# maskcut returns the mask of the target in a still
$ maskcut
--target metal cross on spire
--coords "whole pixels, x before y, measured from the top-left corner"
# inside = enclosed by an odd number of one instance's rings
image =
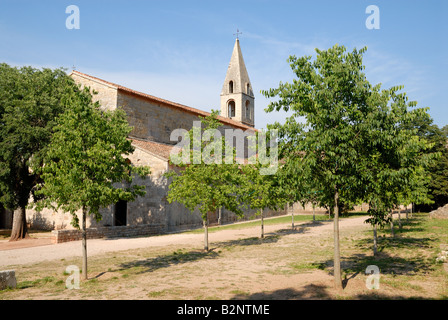
[[[239,39],[239,35],[243,33],[238,30],[240,29],[237,29],[237,32],[232,35],[236,35],[236,38]]]

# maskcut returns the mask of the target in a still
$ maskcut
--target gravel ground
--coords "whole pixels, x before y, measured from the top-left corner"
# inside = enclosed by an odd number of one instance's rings
[[[77,241],[58,244],[48,244],[48,239],[47,242],[43,242],[37,246],[14,249],[9,248],[5,250],[7,240],[0,240],[0,267],[10,266],[35,263],[47,260],[49,261],[59,259],[74,257],[80,257],[82,253],[81,241]],[[131,238],[103,239],[88,239],[87,246],[88,255],[92,256],[114,251],[118,251],[149,247],[153,247],[178,244],[181,245],[189,244],[202,249],[204,236],[203,233],[197,234],[180,233],[178,234],[173,234],[149,237]],[[259,226],[235,230],[221,230],[209,234],[209,241],[212,247],[214,242],[219,241],[234,240],[244,238],[252,237],[261,235]],[[358,217],[354,218],[348,218],[340,220],[340,229],[363,225],[369,228],[364,222],[367,217]],[[304,236],[309,236],[327,230],[332,230],[333,226],[333,222],[330,221],[326,222],[319,222],[319,225],[312,228]],[[280,224],[276,225],[269,225],[264,227],[266,236],[270,233],[278,230],[290,228],[290,224]],[[295,226],[300,229],[300,224],[296,222]]]

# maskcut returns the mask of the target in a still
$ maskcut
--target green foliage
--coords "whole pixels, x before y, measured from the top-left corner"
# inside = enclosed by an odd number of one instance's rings
[[[189,148],[185,152],[189,152],[190,163],[179,163],[180,170],[172,170],[164,175],[172,179],[170,185],[167,199],[169,203],[176,201],[184,205],[191,211],[198,209],[201,214],[204,221],[206,221],[208,212],[213,212],[218,208],[223,207],[239,215],[243,215],[242,206],[242,198],[239,192],[239,186],[244,185],[244,175],[242,175],[240,165],[235,161],[229,164],[225,163],[224,151],[228,148],[224,137],[212,137],[209,139],[200,139],[207,130],[214,130],[219,128],[222,124],[216,118],[218,111],[213,111],[211,115],[207,117],[201,118],[202,126],[200,135],[195,134],[195,127],[189,131],[190,143]]]
[[[431,145],[424,139],[420,137],[413,125],[420,121],[431,121],[425,109],[410,109],[416,106],[416,102],[409,102],[406,93],[398,93],[403,88],[399,86],[380,91],[378,85],[371,92],[370,103],[373,107],[364,123],[366,128],[363,132],[365,142],[363,151],[366,157],[363,167],[362,177],[365,187],[365,195],[364,200],[370,203],[370,212],[373,217],[366,222],[382,226],[389,221],[388,215],[392,209],[402,204],[429,202],[427,194],[428,175],[426,169],[438,154],[430,152]]]
[[[34,193],[36,185],[41,181],[39,175],[29,169],[32,161],[38,168],[42,163],[42,158],[45,154],[45,148],[49,143],[56,118],[66,110],[71,99],[76,95],[78,90],[76,85],[72,79],[66,75],[62,69],[51,70],[47,69],[38,70],[31,67],[14,68],[2,63],[0,67],[0,201],[6,208],[14,210],[20,207],[25,208],[32,192]]]
[[[398,86],[385,90],[381,90],[381,85],[372,86],[367,80],[363,70],[362,57],[367,48],[346,52],[345,46],[335,46],[325,51],[316,49],[317,57],[313,62],[309,56],[298,58],[294,56],[289,57],[290,65],[297,77],[292,83],[281,83],[277,89],[271,89],[262,93],[269,98],[278,97],[277,101],[271,102],[266,111],[283,110],[293,112],[284,124],[275,123],[269,127],[279,129],[279,156],[284,162],[281,183],[291,190],[290,197],[291,201],[312,202],[331,208],[335,205],[349,207],[362,201],[383,202],[376,208],[390,208],[400,203],[414,201],[427,201],[425,169],[436,155],[426,151],[431,146],[424,140],[419,138],[416,131],[408,126],[418,119],[428,119],[426,109],[409,110],[416,106],[416,102],[409,101],[405,93],[399,93],[402,87]],[[339,203],[334,203],[335,191],[339,194]]]
[[[244,176],[244,185],[240,186],[240,191],[244,196],[243,200],[251,209],[263,209],[268,208],[273,210],[277,210],[284,207],[288,201],[288,195],[285,193],[278,180],[279,176],[276,174],[262,174],[260,170],[267,166],[258,163],[244,165],[241,169]]]
[[[316,49],[317,57],[313,62],[310,56],[298,58],[292,55],[289,59],[290,65],[297,77],[292,83],[280,83],[278,88],[262,92],[268,98],[279,97],[278,101],[271,102],[266,111],[283,110],[293,112],[284,125],[276,123],[269,127],[279,129],[279,157],[283,160],[284,182],[296,193],[291,195],[293,201],[308,201],[312,198],[329,207],[333,207],[335,190],[339,192],[341,201],[356,202],[362,195],[363,188],[359,176],[359,164],[362,158],[358,146],[363,143],[360,133],[362,124],[368,112],[368,101],[370,86],[362,72],[362,55],[365,49],[347,54],[344,46],[335,46],[326,51]]]
[[[426,140],[432,146],[428,152],[431,153],[437,153],[439,156],[429,166],[426,174],[429,181],[427,186],[428,190],[428,196],[432,202],[416,202],[418,205],[418,209],[424,212],[433,210],[448,203],[448,124],[441,129],[436,125],[432,123],[433,119],[419,119],[410,125],[417,131],[418,136]]]
[[[290,65],[297,78],[291,83],[280,83],[278,88],[262,92],[267,98],[278,98],[269,104],[266,111],[282,110],[293,112],[284,124],[275,123],[267,128],[279,131],[279,156],[283,161],[283,176],[280,180],[285,189],[291,187],[290,200],[305,202],[317,202],[334,210],[334,271],[336,287],[342,288],[340,267],[339,232],[338,220],[341,204],[349,208],[352,204],[368,201],[372,206],[369,212],[373,217],[367,221],[375,225],[384,225],[387,221],[387,214],[395,205],[412,201],[427,201],[425,170],[435,155],[426,153],[429,146],[424,139],[420,139],[415,130],[405,127],[417,119],[428,117],[425,109],[407,110],[416,106],[416,102],[409,102],[405,93],[398,93],[403,88],[398,86],[385,90],[381,90],[381,85],[372,86],[366,79],[362,59],[366,48],[347,52],[344,46],[335,46],[325,51],[316,49],[317,57],[313,62],[309,56],[298,58],[294,56],[289,57]]]
[[[76,213],[79,209],[86,209],[97,221],[102,218],[99,209],[122,200],[131,201],[137,197],[145,194],[144,186],[132,184],[133,176],[138,175],[144,178],[149,174],[149,167],[134,167],[125,156],[135,151],[127,137],[132,128],[128,125],[125,112],[119,109],[115,111],[101,111],[98,103],[92,104],[92,98],[88,87],[84,89],[66,103],[71,107],[58,118],[50,144],[46,149],[46,153],[43,159],[44,165],[34,168],[42,177],[44,182],[37,193],[44,196],[43,200],[39,201],[37,208],[49,207],[55,209],[61,209],[72,214],[73,218],[72,224],[79,229],[79,222]]]

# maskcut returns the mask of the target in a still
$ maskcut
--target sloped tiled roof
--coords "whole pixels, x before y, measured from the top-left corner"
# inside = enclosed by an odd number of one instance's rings
[[[100,82],[117,89],[137,96],[148,100],[162,104],[166,106],[179,109],[183,111],[195,114],[195,115],[204,117],[210,115],[210,113],[205,111],[190,107],[177,103],[160,98],[125,87],[96,77],[73,70],[71,74],[75,74],[82,77],[99,82]],[[219,116],[216,118],[221,121],[221,123],[229,125],[233,127],[239,128],[243,130],[249,130],[247,129],[258,131],[258,130],[252,127],[246,125],[237,121],[225,117]]]
[[[168,161],[170,157],[170,153],[174,148],[178,148],[176,146],[172,145],[165,144],[152,141],[140,140],[135,139],[131,139],[133,145],[138,147],[150,153],[162,158]]]
[[[168,161],[170,158],[171,151],[176,154],[182,149],[175,145],[170,145],[156,142],[152,141],[143,140],[132,138],[130,138],[132,145],[136,146],[156,156]],[[245,158],[237,158],[236,160],[238,163],[247,164],[249,163],[249,160]]]

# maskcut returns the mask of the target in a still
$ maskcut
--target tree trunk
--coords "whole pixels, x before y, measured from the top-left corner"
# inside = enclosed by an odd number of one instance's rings
[[[395,237],[394,230],[393,215],[393,209],[390,214],[390,220],[391,232],[391,236],[394,237]]]
[[[315,206],[313,203],[313,222],[315,222]]]
[[[377,253],[377,227],[376,223],[373,227],[374,242],[373,247],[373,251],[374,257]]]
[[[260,209],[261,221],[261,238],[264,238],[264,226],[263,213],[263,209]]]
[[[207,216],[205,220],[203,220],[204,232],[204,250],[207,251],[209,250],[208,235],[208,218]]]
[[[342,290],[342,282],[341,273],[340,258],[339,235],[339,208],[338,204],[339,194],[337,189],[335,190],[334,199],[334,204],[335,202],[334,211],[334,272],[335,288],[339,290]]]
[[[222,223],[222,208],[221,206],[218,210],[218,225],[221,225]]]
[[[292,230],[295,230],[294,223],[294,212],[292,212]]]
[[[28,230],[26,220],[26,210],[25,206],[23,206],[14,211],[13,216],[13,220],[11,236],[9,241],[16,241],[27,238],[29,237],[28,232]]]
[[[86,209],[84,206],[82,209],[82,261],[83,265],[82,270],[82,276],[84,280],[88,280],[87,271],[87,239],[86,220]]]
[[[401,216],[401,209],[399,209],[398,214],[399,227],[400,231],[402,229]]]

